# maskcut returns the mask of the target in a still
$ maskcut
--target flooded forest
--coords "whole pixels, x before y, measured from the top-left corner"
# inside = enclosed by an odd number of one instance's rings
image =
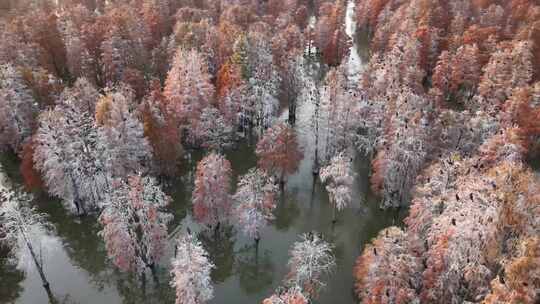
[[[540,304],[540,18],[540,3],[527,0],[0,0],[0,303],[109,304],[145,303],[378,304]]]

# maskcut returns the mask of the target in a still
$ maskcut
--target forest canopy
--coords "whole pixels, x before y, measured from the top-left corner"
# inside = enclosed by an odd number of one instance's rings
[[[0,238],[2,255],[17,259],[16,250],[29,250],[50,302],[57,301],[42,260],[36,255],[36,230],[54,230],[46,214],[35,208],[29,193],[56,198],[70,218],[93,218],[111,266],[138,279],[145,291],[148,274],[157,287],[164,268],[177,304],[205,303],[213,300],[216,268],[208,238],[218,245],[230,231],[254,242],[256,266],[259,261],[259,244],[284,208],[285,197],[297,172],[308,170],[314,195],[316,185],[321,185],[332,211],[331,235],[304,230],[290,247],[287,274],[262,304],[304,304],[316,302],[335,270],[342,271],[333,233],[341,211],[360,205],[357,162],[369,165],[369,190],[377,199],[377,208],[407,212],[405,221],[380,230],[358,250],[353,273],[355,301],[362,304],[437,303],[532,304],[540,302],[540,179],[537,172],[540,159],[540,4],[533,0],[184,0],[19,0],[0,3],[0,153],[15,155],[24,186],[19,192],[0,185]],[[191,226],[183,227],[174,209],[176,202],[169,188],[177,182],[188,192]],[[247,145],[257,163],[244,171],[234,167],[229,153],[243,145]],[[182,170],[192,167],[189,179],[180,178]]]

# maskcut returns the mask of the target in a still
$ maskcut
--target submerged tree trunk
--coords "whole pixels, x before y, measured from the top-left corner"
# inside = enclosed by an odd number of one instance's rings
[[[258,254],[260,238],[259,232],[257,232],[254,240],[255,242],[255,257],[257,261],[258,259]]]

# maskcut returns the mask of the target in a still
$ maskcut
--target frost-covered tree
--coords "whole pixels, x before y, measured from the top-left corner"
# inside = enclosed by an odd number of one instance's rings
[[[217,230],[220,224],[228,221],[231,213],[231,174],[232,172],[230,163],[225,157],[213,152],[198,162],[195,180],[195,185],[192,196],[193,198],[193,205],[194,217],[199,222],[210,226]]]
[[[286,175],[289,175],[295,172],[298,168],[303,155],[298,143],[295,131],[285,123],[279,123],[266,130],[263,136],[257,144],[256,151],[258,159],[258,166],[263,169],[269,174],[273,175],[278,178],[283,186]]]
[[[76,80],[72,87],[65,88],[57,101],[61,103],[68,100],[76,107],[80,109],[81,111],[90,113],[94,113],[96,108],[97,103],[100,98],[100,94],[96,89],[86,78],[83,77]]]
[[[144,285],[146,267],[150,269],[155,280],[157,280],[156,270],[157,264],[163,256],[167,240],[167,225],[173,217],[164,211],[170,200],[153,177],[137,175],[132,175],[127,178],[127,182],[116,180],[113,185],[114,189],[107,198],[106,207],[98,219],[104,228],[98,233],[104,238],[108,254],[118,268],[123,271],[132,272],[140,276]]]
[[[287,289],[282,289],[278,288],[274,294],[264,300],[263,300],[262,304],[309,304],[309,298],[305,295],[300,287],[295,286]]]
[[[331,157],[341,152],[346,152],[351,154],[356,148],[359,136],[357,131],[362,120],[358,106],[359,95],[354,89],[348,89],[347,81],[345,75],[341,69],[332,69],[328,74],[326,78],[326,84],[322,90],[320,102],[320,112],[319,117],[324,143],[324,153],[322,163],[325,164],[329,161]]]
[[[103,152],[96,141],[98,136],[93,117],[77,108],[73,104],[69,99],[58,105],[54,109],[43,112],[39,118],[39,126],[35,136],[35,151],[34,156],[35,168],[41,172],[45,184],[50,193],[62,199],[65,204],[72,204],[78,214],[84,214],[90,210],[100,206],[104,196],[110,189],[110,175],[103,162]]]
[[[190,130],[193,138],[200,146],[220,151],[231,145],[233,138],[233,127],[230,121],[226,120],[225,118],[218,109],[212,106],[208,106],[202,110],[198,123]]]
[[[278,106],[278,100],[277,100],[280,78],[273,64],[273,54],[272,56],[270,41],[259,32],[251,32],[245,41],[247,49],[244,60],[247,70],[244,75],[248,80],[250,92],[248,98],[253,99],[254,113],[253,121],[255,125],[261,132],[272,125],[277,114]],[[238,44],[242,41],[237,41],[235,46],[239,48]]]
[[[35,208],[29,206],[29,198],[25,195],[16,193],[8,189],[0,188],[0,244],[7,245],[15,250],[22,251],[28,249],[32,260],[41,279],[50,301],[54,299],[49,283],[45,275],[43,261],[42,257],[38,255],[34,246],[38,240],[40,233],[54,228],[47,220],[47,215],[36,211]]]
[[[101,61],[106,85],[111,85],[116,84],[121,81],[125,81],[124,74],[131,70],[143,71],[148,67],[149,55],[146,46],[150,45],[151,36],[148,28],[141,17],[132,6],[122,3],[110,7],[106,26],[107,30],[104,34],[103,40],[100,45],[101,51]]]
[[[66,49],[66,65],[71,77],[75,78],[86,77],[92,81],[96,81],[97,74],[95,58],[91,57],[91,50],[87,47],[84,34],[87,34],[88,28],[92,22],[95,22],[95,15],[83,5],[73,5],[65,8],[59,15],[58,26],[62,36]]]
[[[213,298],[213,288],[210,274],[212,269],[215,267],[209,259],[208,254],[198,239],[189,233],[185,233],[178,238],[175,250],[176,254],[172,261],[173,268],[171,272],[173,277],[170,283],[176,292],[176,304],[203,304]]]
[[[96,108],[96,119],[99,126],[98,130],[99,144],[103,150],[105,158],[104,161],[106,168],[113,176],[120,177],[124,177],[129,174],[146,171],[152,158],[152,150],[148,141],[144,136],[143,124],[139,121],[135,115],[132,103],[133,96],[129,91],[123,90],[118,90],[110,92],[100,100]]]
[[[207,64],[200,53],[195,50],[188,51],[181,48],[178,48],[166,80],[164,90],[164,94],[169,103],[169,109],[179,120],[183,124],[187,124],[194,129],[199,122],[203,110],[213,103],[214,93],[214,88],[210,80]],[[194,142],[194,137],[189,139]]]
[[[333,157],[330,162],[329,165],[321,169],[320,174],[321,182],[326,185],[326,189],[329,195],[330,201],[334,207],[333,221],[336,222],[336,215],[335,210],[342,210],[352,203],[352,197],[353,187],[355,175],[352,168],[353,164],[351,159],[342,153]]]
[[[251,169],[248,173],[240,177],[237,187],[237,190],[233,197],[235,205],[233,211],[236,218],[235,224],[242,232],[250,237],[254,238],[257,244],[260,239],[260,230],[269,223],[267,222],[274,218],[272,212],[276,206],[275,197],[278,193],[278,189],[272,177],[269,176],[260,169]]]
[[[315,232],[311,232],[306,234],[301,235],[301,241],[295,242],[290,252],[290,258],[288,263],[290,270],[288,277],[287,283],[292,286],[299,286],[311,297],[316,297],[319,291],[326,286],[324,280],[333,270],[336,265],[334,254],[332,252],[333,248],[331,244],[323,240],[320,234]]]
[[[432,132],[430,128],[430,118],[434,113],[433,105],[424,97],[413,93],[408,89],[402,89],[395,99],[394,109],[386,123],[386,130],[381,147],[376,157],[373,161],[374,173],[371,178],[374,187],[378,187],[382,195],[381,207],[385,208],[392,206],[396,207],[410,200],[410,191],[417,175],[420,171],[432,146],[430,139]]]
[[[0,64],[11,64],[17,66],[23,66],[33,68],[37,67],[38,65],[39,52],[35,43],[26,40],[17,33],[17,27],[7,22],[0,22],[0,41],[3,41],[0,45]]]
[[[282,90],[285,95],[286,100],[288,104],[289,114],[288,120],[291,125],[294,125],[296,120],[296,111],[298,104],[298,98],[302,92],[304,86],[305,78],[304,63],[301,57],[293,55],[290,55],[290,58],[285,58],[284,68],[283,66],[281,75],[282,85]]]
[[[31,135],[35,115],[37,111],[37,106],[30,90],[26,85],[21,75],[13,65],[9,64],[0,65],[0,150],[10,149],[19,152],[25,139]]]
[[[377,238],[371,244],[367,245],[362,254],[358,259],[355,266],[354,273],[356,280],[356,292],[363,303],[419,303],[419,297],[416,291],[421,286],[421,258],[411,252],[414,248],[414,242],[411,242],[405,233],[396,227],[390,227],[380,232]]]

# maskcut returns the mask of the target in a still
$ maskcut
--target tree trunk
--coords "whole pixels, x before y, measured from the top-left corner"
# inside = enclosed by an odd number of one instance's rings
[[[255,257],[257,261],[258,259],[258,254],[260,238],[259,232],[257,232],[254,240],[255,242]]]
[[[157,271],[155,263],[154,263],[150,265],[149,266],[154,282],[156,286],[159,285],[159,279],[157,273]]]
[[[336,207],[335,204],[332,210],[332,225],[334,225],[337,221]]]
[[[146,296],[146,274],[144,270],[141,275],[141,286],[143,297],[144,299]]]
[[[296,101],[294,100],[289,100],[289,117],[288,117],[290,126],[294,126],[295,125],[296,117]]]

